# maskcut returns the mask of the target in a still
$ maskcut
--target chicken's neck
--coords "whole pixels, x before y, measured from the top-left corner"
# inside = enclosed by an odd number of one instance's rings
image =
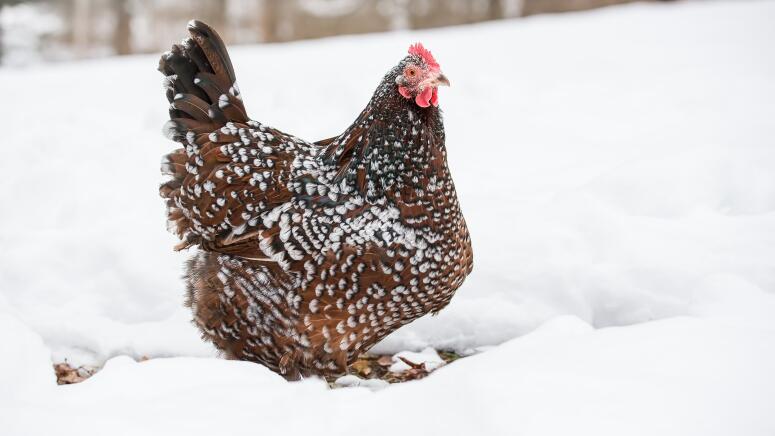
[[[378,88],[373,98],[352,125],[341,135],[331,141],[323,153],[323,159],[329,164],[337,167],[336,182],[344,181],[372,201],[384,196],[395,197],[413,196],[418,190],[422,191],[429,183],[436,183],[449,178],[444,143],[444,130],[440,110],[436,107],[420,108],[410,99],[403,98],[391,85]]]

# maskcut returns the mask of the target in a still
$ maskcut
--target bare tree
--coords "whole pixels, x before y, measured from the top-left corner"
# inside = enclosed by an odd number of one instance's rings
[[[488,11],[489,15],[488,19],[492,20],[496,20],[504,18],[504,12],[503,7],[502,0],[488,0]]]
[[[280,12],[280,0],[263,0],[263,9],[261,13],[261,33],[262,31],[261,40],[264,42],[275,42],[278,38],[278,24],[280,20],[279,14]]]
[[[202,18],[205,21],[211,26],[219,31],[222,37],[228,41],[230,32],[229,27],[227,24],[227,10],[228,0],[202,0],[198,8]]]
[[[112,39],[112,45],[115,53],[119,55],[132,54],[131,35],[131,15],[129,9],[129,5],[127,0],[113,0],[111,5],[115,21],[115,27]]]

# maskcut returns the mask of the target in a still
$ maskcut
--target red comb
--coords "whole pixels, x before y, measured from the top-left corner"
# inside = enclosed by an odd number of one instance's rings
[[[411,54],[420,56],[431,69],[440,69],[440,67],[433,56],[430,51],[425,48],[421,43],[417,42],[409,47],[408,53]]]

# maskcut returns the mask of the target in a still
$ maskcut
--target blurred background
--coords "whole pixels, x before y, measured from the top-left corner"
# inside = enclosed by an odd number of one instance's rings
[[[540,14],[582,10],[628,2],[633,0],[0,0],[0,65],[11,66],[39,62],[158,52],[166,49],[171,41],[178,39],[183,25],[193,17],[203,20],[214,26],[229,44],[280,42],[337,35],[431,28]]]

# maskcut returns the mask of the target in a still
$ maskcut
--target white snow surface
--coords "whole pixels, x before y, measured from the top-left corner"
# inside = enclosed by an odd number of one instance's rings
[[[393,356],[393,363],[389,368],[389,372],[401,373],[411,368],[403,359],[417,365],[422,364],[426,370],[431,371],[443,366],[445,362],[434,348],[429,347],[419,352],[406,351],[399,352]]]
[[[317,378],[290,384],[258,364],[217,359],[211,346],[201,342],[183,307],[182,263],[188,254],[171,252],[175,237],[165,232],[163,203],[157,196],[159,157],[175,146],[159,134],[167,113],[154,55],[0,70],[2,137],[0,144],[0,339],[5,351],[0,362],[0,433],[5,435],[172,434],[300,434],[753,435],[775,435],[775,99],[775,3],[763,1],[695,2],[671,4],[636,4],[582,13],[548,16],[424,32],[345,37],[299,43],[234,48],[232,56],[247,109],[254,118],[307,139],[337,135],[356,117],[383,75],[416,39],[431,48],[454,85],[441,91],[450,163],[474,243],[475,269],[451,303],[438,317],[425,317],[395,332],[374,349],[380,352],[419,351],[429,346],[475,355],[444,366],[425,379],[372,391],[364,386],[332,390]],[[57,387],[50,362],[64,360],[106,367],[82,384]]]

